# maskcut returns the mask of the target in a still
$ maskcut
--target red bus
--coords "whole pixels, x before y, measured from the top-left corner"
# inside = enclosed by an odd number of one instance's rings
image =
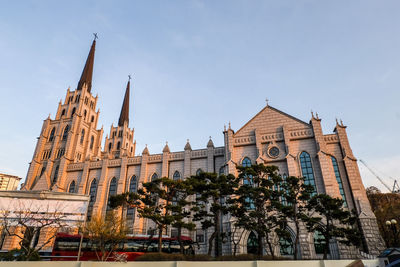
[[[128,262],[129,261],[134,261],[136,258],[145,253],[158,251],[158,241],[157,237],[145,236],[135,236],[133,237],[129,237],[120,243],[112,255],[111,254],[107,261],[115,261],[115,256],[119,254],[124,254]],[[53,261],[76,261],[78,256],[79,244],[81,239],[81,235],[72,235],[64,233],[57,233],[52,252],[51,259]],[[98,260],[95,249],[94,250],[95,244],[89,239],[84,236],[82,244],[80,261],[85,261]],[[179,243],[176,237],[163,237],[162,244],[162,253],[180,253],[180,248]],[[193,242],[190,237],[182,236],[181,239],[184,246],[184,253],[190,255],[194,255],[194,249]],[[101,253],[98,250],[97,253]]]

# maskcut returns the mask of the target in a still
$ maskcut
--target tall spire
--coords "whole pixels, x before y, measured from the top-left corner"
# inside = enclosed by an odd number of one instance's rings
[[[92,78],[94,61],[95,51],[96,39],[98,38],[96,33],[94,33],[94,39],[87,59],[78,84],[77,89],[78,90],[82,90],[83,85],[86,83],[88,92],[92,91],[91,90],[92,84]]]
[[[128,75],[129,79],[127,85],[123,103],[119,119],[118,126],[123,126],[125,121],[129,124],[129,104],[130,86],[130,81],[131,77],[132,76]]]

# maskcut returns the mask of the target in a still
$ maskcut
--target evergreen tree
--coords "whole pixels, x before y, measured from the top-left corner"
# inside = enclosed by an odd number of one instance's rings
[[[278,232],[278,235],[285,240],[290,240],[291,238],[286,229],[289,222],[292,222],[295,226],[294,256],[295,261],[298,257],[298,248],[300,245],[299,234],[300,236],[300,226],[302,222],[307,221],[309,212],[308,202],[311,198],[311,196],[314,190],[313,186],[304,183],[304,178],[299,178],[292,176],[287,177],[283,177],[283,181],[280,185],[281,201],[279,202],[275,202],[279,213],[280,228]]]
[[[258,242],[258,255],[262,256],[264,249],[264,239],[266,240],[270,254],[274,259],[274,250],[271,241],[271,236],[278,228],[279,221],[277,216],[276,203],[279,202],[279,191],[276,186],[282,181],[281,177],[277,174],[278,168],[275,166],[266,166],[262,164],[246,167],[238,166],[239,175],[237,181],[240,185],[235,192],[235,196],[231,200],[232,205],[230,209],[233,216],[237,218],[237,225],[251,232],[252,231],[257,234]]]
[[[329,241],[332,239],[336,239],[337,241],[346,245],[353,245],[359,247],[361,244],[361,235],[356,227],[357,217],[351,212],[343,208],[344,201],[339,198],[334,198],[325,194],[319,194],[312,197],[308,204],[308,209],[312,211],[312,216],[310,216],[306,219],[307,223],[307,227],[310,232],[318,231],[323,237],[324,250],[323,259],[327,259],[327,255],[329,252]]]
[[[215,243],[215,256],[221,256],[220,245],[222,240],[221,227],[221,220],[222,216],[228,213],[228,208],[224,201],[226,198],[231,196],[235,187],[237,186],[235,177],[232,175],[218,175],[215,173],[207,173],[203,172],[197,175],[189,177],[188,180],[196,194],[196,200],[193,204],[192,209],[194,213],[194,221],[199,221],[203,230],[214,229],[208,241],[209,242],[208,255],[211,255],[214,241]]]

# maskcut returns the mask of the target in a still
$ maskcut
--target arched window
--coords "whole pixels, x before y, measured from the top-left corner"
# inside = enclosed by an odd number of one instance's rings
[[[71,193],[75,193],[75,180],[73,180],[70,184],[68,192]]]
[[[72,118],[75,113],[76,112],[76,108],[75,107],[72,109],[71,116]]]
[[[65,109],[63,109],[61,113],[61,117],[65,115]]]
[[[114,176],[111,180],[109,187],[108,197],[107,210],[108,211],[112,210],[111,209],[109,205],[110,205],[110,200],[111,196],[112,196],[116,195],[117,191],[117,180]]]
[[[200,167],[198,170],[197,168],[196,175],[198,176],[202,173],[204,172]]]
[[[157,179],[158,179],[158,177],[157,173],[154,173],[151,177],[151,181],[153,181]]]
[[[220,167],[219,171],[219,175],[223,175],[224,173],[224,169],[225,171],[224,166],[223,166],[221,167]]]
[[[57,181],[58,179],[59,165],[57,165],[55,169],[53,179],[53,184],[52,182],[53,186]]]
[[[258,239],[254,233],[255,232],[251,232],[247,240],[247,253],[250,254],[258,254],[258,250],[259,246],[258,243]]]
[[[279,240],[280,250],[280,254],[283,255],[294,255],[294,250],[293,241],[291,237],[289,232],[288,235],[285,239],[285,237],[281,237]]]
[[[134,224],[135,214],[135,208],[129,207],[128,206],[127,213],[127,222],[132,225]],[[133,175],[130,180],[129,187],[129,192],[132,193],[136,193],[137,191],[137,179],[135,175]]]
[[[85,131],[83,128],[81,134],[80,144],[83,144],[84,141]]]
[[[68,136],[69,129],[69,125],[68,125],[64,128],[63,137],[62,135],[62,140],[66,140]]]
[[[242,161],[242,166],[245,167],[251,167],[251,163],[252,164],[250,159],[247,157],[245,157]]]
[[[91,122],[94,122],[94,116],[91,116]]]
[[[310,155],[306,152],[302,152],[300,155],[300,161],[302,173],[302,175],[305,179],[305,184],[313,186],[314,190],[314,193],[312,194],[317,194],[315,181],[311,159]]]
[[[109,151],[111,151],[112,147],[112,143],[110,141],[108,148]]]
[[[91,136],[90,145],[90,149],[92,150],[93,149],[94,141],[94,136]]]
[[[175,171],[173,175],[173,180],[176,181],[181,179],[181,176],[179,172],[177,171]]]
[[[53,127],[53,130],[52,128],[49,138],[50,143],[52,141],[53,141],[55,133],[55,127]]]
[[[86,109],[85,111],[84,109],[84,117],[86,120],[87,113]]]
[[[117,145],[117,150],[121,149],[120,148],[120,142],[118,142]]]
[[[46,166],[45,166],[43,167],[42,167],[39,177],[41,177],[44,173],[46,169]]]
[[[347,208],[347,203],[345,194],[342,181],[339,170],[338,164],[336,158],[332,156],[331,158],[337,182],[338,182],[339,188],[340,193],[344,202],[343,204],[345,208],[346,206]]]
[[[89,194],[90,198],[89,202],[88,209],[87,217],[89,221],[90,221],[93,209],[93,206],[96,200],[97,190],[97,182],[95,178],[94,178],[91,183],[90,185]]]
[[[324,237],[321,232],[317,231],[315,231],[314,234],[314,243],[315,253],[318,254],[323,254],[324,252],[324,248],[326,243]],[[328,253],[329,255],[329,250]]]

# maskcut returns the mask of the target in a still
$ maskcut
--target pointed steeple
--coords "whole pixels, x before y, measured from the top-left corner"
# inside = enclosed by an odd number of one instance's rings
[[[131,78],[129,74],[129,79],[127,85],[126,90],[120,115],[118,123],[118,126],[123,126],[125,121],[129,124],[129,103],[130,85],[130,80]]]
[[[88,92],[90,92],[91,91],[92,83],[93,67],[94,63],[95,49],[97,34],[94,34],[95,36],[87,59],[83,70],[77,88],[77,90],[82,90],[84,83],[85,85],[86,83]]]

